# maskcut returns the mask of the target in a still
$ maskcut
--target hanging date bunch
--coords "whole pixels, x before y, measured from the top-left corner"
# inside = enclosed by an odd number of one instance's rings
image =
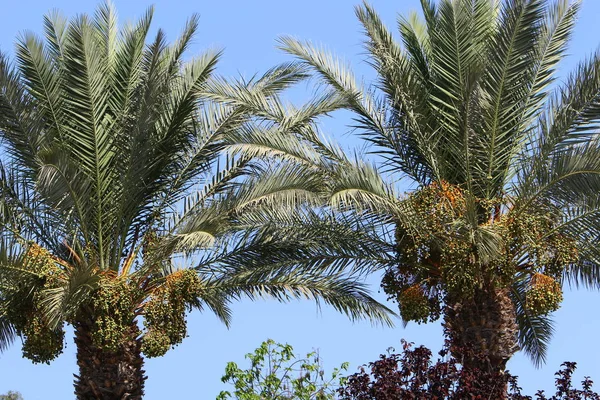
[[[111,352],[118,352],[124,337],[128,332],[135,318],[135,308],[138,303],[139,298],[143,296],[142,292],[134,282],[129,282],[127,278],[123,276],[114,276],[114,274],[104,274],[99,278],[98,288],[92,300],[95,315],[94,328],[91,334],[94,345],[104,350]]]
[[[158,357],[163,355],[172,347],[182,342],[187,334],[187,322],[185,318],[186,314],[196,303],[201,290],[201,282],[196,272],[191,269],[185,269],[169,275],[164,283],[152,293],[149,299],[144,306],[144,323],[146,330],[143,337],[142,350],[147,357]]]
[[[432,308],[430,304],[430,299],[425,294],[423,288],[419,285],[414,285],[404,290],[398,295],[398,301],[401,306],[400,311],[402,319],[406,321],[427,322],[431,314]]]
[[[408,197],[404,203],[413,215],[412,221],[419,221],[414,226],[401,222],[396,225],[396,237],[398,266],[387,271],[382,281],[382,287],[391,299],[398,302],[404,320],[408,321],[425,322],[439,318],[443,294],[439,286],[444,280],[448,285],[465,287],[472,286],[474,273],[472,268],[468,266],[470,246],[461,236],[461,221],[466,212],[466,200],[463,190],[456,186],[443,181],[433,183]]]
[[[526,294],[526,301],[525,306],[528,311],[535,315],[547,314],[558,309],[563,299],[563,293],[560,285],[554,278],[540,273],[535,273],[531,279],[530,283],[530,287]]]
[[[525,308],[533,315],[544,315],[557,310],[562,302],[563,296],[561,281],[565,271],[572,265],[578,262],[579,257],[576,241],[572,238],[556,230],[557,223],[556,218],[550,213],[541,213],[529,214],[523,213],[517,218],[508,217],[507,228],[509,237],[510,249],[516,258],[521,257],[527,260],[526,270],[529,274],[529,284],[525,296]],[[546,208],[541,205],[535,209],[542,210]]]
[[[426,322],[438,319],[444,303],[471,299],[478,287],[509,287],[514,283],[517,274],[529,276],[530,282],[526,296],[526,308],[536,316],[557,310],[562,300],[561,280],[565,270],[578,261],[576,241],[558,230],[559,221],[549,212],[552,208],[547,205],[533,205],[526,211],[518,211],[508,206],[503,206],[500,200],[469,198],[467,193],[459,187],[442,181],[433,183],[414,193],[403,201],[412,218],[396,221],[396,235],[397,265],[387,270],[380,284],[390,299],[398,302],[403,319],[407,321]],[[482,251],[473,239],[474,233],[487,235],[493,245]],[[475,226],[467,219],[473,217],[468,211],[478,214]]]
[[[48,321],[43,317],[41,297],[41,292],[58,287],[65,278],[60,260],[50,254],[47,250],[35,243],[29,244],[23,259],[22,271],[18,271],[19,275],[14,277],[15,285],[5,290],[12,292],[8,296],[15,299],[5,311],[8,320],[12,323],[16,330],[23,339],[22,351],[24,357],[35,363],[48,363],[57,357],[62,353],[64,345],[64,332],[62,323],[55,327],[51,327]]]

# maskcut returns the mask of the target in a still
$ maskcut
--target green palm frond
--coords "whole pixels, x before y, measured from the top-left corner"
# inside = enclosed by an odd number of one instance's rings
[[[429,59],[431,56],[431,39],[428,32],[426,22],[422,20],[415,11],[406,18],[399,16],[397,21],[398,25],[398,29],[401,34],[402,41],[407,53],[411,55],[411,62],[410,66],[415,66],[411,72],[416,73],[419,79],[423,84],[427,84],[430,80],[431,70],[430,71]],[[377,15],[373,12],[372,14]]]
[[[232,312],[229,305],[233,299],[227,290],[223,290],[217,285],[214,286],[210,278],[202,281],[202,292],[194,306],[201,311],[207,308],[213,312],[226,327],[230,327],[232,316]]]
[[[527,176],[523,176],[520,183],[513,189],[518,195],[516,205],[524,211],[536,203],[547,201],[555,202],[559,205],[568,209],[570,204],[576,204],[582,200],[590,198],[594,199],[600,184],[599,178],[600,166],[598,159],[600,153],[597,139],[583,145],[572,146],[554,155],[546,162],[538,166]]]
[[[7,147],[7,153],[11,154],[15,161],[30,168],[34,168],[36,163],[35,156],[41,141],[41,132],[44,122],[32,112],[34,105],[34,99],[28,93],[26,87],[19,78],[19,72],[9,61],[4,54],[0,53],[0,83],[1,87],[0,98],[0,128],[3,132],[3,146]]]
[[[325,203],[325,199],[328,192],[321,175],[299,164],[280,163],[275,166],[262,169],[258,175],[247,180],[232,197],[235,212],[241,214],[248,212],[253,213],[258,207],[266,210],[291,209],[301,205],[317,207]]]
[[[579,237],[578,242],[580,259],[578,263],[571,265],[564,275],[564,281],[568,283],[571,287],[578,288],[582,287],[584,288],[598,290],[600,287],[600,252],[597,245],[600,236],[597,231],[597,224],[594,230],[594,235],[586,238]]]
[[[11,164],[3,164],[0,160],[0,231],[9,232],[11,236],[18,232],[21,237],[33,237],[40,243],[50,247],[57,245],[59,238],[52,236],[53,225],[62,219],[62,215],[56,213],[39,199],[31,189],[31,182],[25,177],[20,174],[20,170]],[[61,232],[59,236],[63,236],[66,232]]]
[[[56,70],[57,67],[53,65],[51,57],[44,48],[44,45],[40,38],[31,33],[25,33],[17,45],[17,58],[20,64],[24,82],[29,92],[34,95],[40,107],[44,109],[47,116],[46,124],[50,127],[50,135],[61,135],[64,122],[64,108],[62,92],[63,88],[61,82],[62,77]]]
[[[430,135],[431,130],[427,125],[427,118],[431,111],[427,105],[427,94],[431,89],[429,79],[430,72],[422,70],[423,66],[419,66],[401,49],[374,10],[365,3],[364,6],[356,9],[357,16],[363,25],[368,38],[367,49],[373,58],[371,63],[380,76],[379,86],[389,100],[383,107],[390,106],[394,111],[382,117],[391,121],[380,122],[359,112],[363,121],[362,125],[369,133],[362,137],[379,147],[377,151],[391,163],[415,179],[426,181],[435,177],[436,166],[428,159],[431,144],[435,141]],[[402,121],[393,117],[395,111],[406,116]],[[424,58],[420,48],[414,48],[415,53],[419,59]],[[413,31],[407,28],[407,34],[412,36]],[[408,28],[404,23],[401,27]]]
[[[489,44],[490,59],[481,85],[489,97],[489,104],[483,112],[484,123],[481,129],[483,134],[482,139],[483,151],[487,153],[484,172],[490,181],[486,190],[488,196],[495,195],[505,182],[506,176],[498,175],[498,171],[506,170],[512,155],[516,152],[512,149],[521,143],[520,139],[526,134],[529,124],[520,120],[522,111],[536,116],[539,111],[529,102],[530,96],[537,95],[534,87],[539,83],[531,81],[536,72],[531,70],[539,63],[543,63],[543,55],[536,54],[541,22],[543,18],[545,5],[543,1],[514,1],[503,4],[499,19],[498,32]],[[528,115],[527,120],[532,118]]]
[[[241,129],[227,137],[227,145],[228,149],[232,154],[247,158],[265,157],[269,156],[302,162],[308,165],[314,165],[319,163],[319,154],[308,144],[302,141],[291,133],[276,126],[270,129],[265,129],[259,126],[254,126],[250,125]]]
[[[3,226],[0,222],[0,352],[8,349],[18,335],[16,330],[14,324],[9,317],[10,313],[10,308],[14,306],[14,301],[9,294],[14,293],[16,280],[12,278],[21,275],[18,270],[20,269],[20,248],[13,238],[3,234]],[[25,277],[24,282],[29,278]]]
[[[13,342],[17,336],[16,331],[11,323],[3,312],[1,305],[0,307],[0,351],[4,351],[8,349]]]
[[[570,146],[586,142],[591,138],[595,137],[598,126],[599,111],[598,106],[598,93],[600,89],[600,54],[593,54],[589,59],[579,63],[574,72],[570,74],[565,83],[554,91],[551,97],[546,112],[541,116],[535,136],[531,139],[531,149],[525,149],[534,151],[534,156],[525,160],[526,168],[522,169],[522,177],[526,176],[534,170],[544,168],[544,164],[555,154]]]
[[[366,218],[357,218],[351,215],[334,215],[330,214],[320,215],[311,211],[290,213],[285,215],[278,214],[263,216],[255,212],[243,216],[241,220],[249,228],[244,238],[235,245],[221,252],[207,256],[199,263],[199,268],[205,268],[209,265],[217,270],[222,266],[227,269],[245,265],[249,268],[277,268],[291,271],[298,266],[307,271],[332,271],[336,273],[354,271],[362,273],[370,271],[377,271],[395,263],[394,247],[389,242],[388,233],[380,228],[380,224]]]
[[[573,2],[562,0],[554,3],[548,11],[544,21],[541,25],[534,51],[536,55],[532,68],[532,73],[529,79],[531,83],[527,95],[527,102],[523,109],[521,130],[527,130],[538,116],[549,94],[550,86],[555,80],[556,68],[564,56],[573,31],[574,25],[581,3],[577,1]]]
[[[48,49],[48,54],[58,65],[63,55],[66,37],[65,34],[67,30],[68,20],[57,11],[52,11],[44,16],[44,36],[46,40],[46,44]]]
[[[184,252],[189,253],[199,250],[213,247],[217,241],[218,238],[228,233],[231,229],[231,219],[230,214],[231,210],[226,203],[220,202],[212,202],[201,207],[199,204],[195,204],[193,213],[183,214],[170,234],[162,238],[160,242],[161,252],[165,254],[167,257],[174,253]]]
[[[43,315],[49,327],[55,330],[64,320],[72,320],[76,317],[82,306],[88,303],[94,292],[98,288],[99,276],[88,266],[65,270],[66,275],[61,286],[46,289],[41,292],[40,311]]]
[[[215,169],[210,180],[206,181],[202,189],[185,197],[183,206],[180,212],[174,212],[166,222],[167,231],[172,234],[178,231],[183,223],[187,223],[189,219],[201,213],[203,208],[207,207],[216,199],[221,199],[233,193],[234,189],[239,186],[238,178],[245,176],[250,174],[249,165],[251,160],[243,158],[235,158],[226,156],[224,161],[217,160]],[[227,212],[234,211],[231,207]]]
[[[546,360],[549,343],[554,332],[554,326],[553,322],[549,316],[541,315],[537,316],[530,313],[525,306],[525,293],[527,289],[528,282],[524,276],[518,277],[512,289],[511,296],[516,307],[517,321],[519,328],[519,344],[524,352],[529,356],[536,366],[541,366]]]
[[[363,210],[369,210],[375,213],[393,215],[398,214],[399,205],[398,196],[390,186],[384,181],[374,166],[363,162],[357,159],[355,162],[341,166],[331,175],[335,176],[331,190],[330,204],[335,209],[342,210],[355,208],[360,212]]]
[[[367,287],[359,282],[354,278],[349,278],[341,274],[333,274],[313,273],[309,270],[302,270],[296,267],[292,270],[271,268],[256,268],[248,269],[239,267],[235,270],[229,270],[222,276],[214,276],[212,271],[207,271],[211,276],[209,285],[219,289],[234,299],[238,299],[244,296],[252,299],[260,297],[272,297],[279,301],[287,302],[293,299],[303,299],[314,300],[318,303],[322,301],[353,319],[367,319],[389,326],[393,325],[390,315],[395,315],[391,310],[379,303],[369,295]]]
[[[389,138],[394,134],[386,122],[386,114],[376,98],[358,82],[344,61],[323,50],[307,42],[302,42],[290,37],[283,37],[279,39],[281,50],[298,57],[305,65],[314,69],[325,83],[329,85],[348,103],[348,107],[358,114],[357,121],[360,127],[364,127],[382,136],[379,140],[390,142]]]

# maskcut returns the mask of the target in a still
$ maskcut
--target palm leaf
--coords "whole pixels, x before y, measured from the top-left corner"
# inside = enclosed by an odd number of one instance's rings
[[[527,286],[527,282],[522,275],[513,286],[511,294],[513,301],[516,306],[517,318],[517,323],[519,327],[519,344],[524,352],[529,356],[536,366],[540,366],[546,361],[548,345],[554,332],[554,325],[551,319],[546,316],[534,316],[525,308],[525,293]]]

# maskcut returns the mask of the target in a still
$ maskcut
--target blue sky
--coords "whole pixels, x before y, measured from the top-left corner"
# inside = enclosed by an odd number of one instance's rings
[[[375,359],[390,346],[400,347],[400,338],[439,350],[442,344],[441,328],[438,324],[402,326],[399,321],[396,328],[373,327],[369,322],[354,323],[325,306],[319,311],[314,303],[305,301],[282,305],[267,300],[252,302],[246,301],[235,305],[232,327],[227,329],[211,314],[193,313],[189,318],[189,338],[162,358],[147,361],[146,399],[214,399],[219,391],[228,388],[219,381],[227,361],[235,361],[244,365],[243,356],[268,338],[292,344],[300,354],[318,348],[327,369],[349,360],[352,373],[362,364]],[[276,37],[286,34],[323,44],[350,62],[356,74],[370,80],[374,75],[364,61],[361,30],[353,12],[354,0],[263,0],[179,1],[115,0],[122,22],[140,15],[150,3],[156,5],[154,28],[162,27],[172,41],[176,38],[188,16],[195,12],[201,15],[200,31],[188,55],[194,55],[211,46],[226,50],[217,72],[227,76],[250,76],[290,58],[276,49]],[[516,355],[508,368],[521,377],[520,383],[528,394],[539,388],[552,389],[554,374],[562,361],[576,361],[580,365],[575,379],[590,375],[600,383],[598,333],[600,329],[600,295],[591,291],[566,292],[563,307],[555,313],[556,331],[545,366],[537,370],[524,355]],[[22,358],[18,343],[0,357],[0,394],[10,390],[19,390],[26,400],[65,399],[73,397],[72,374],[76,372],[74,345],[69,336],[65,353],[49,366],[32,364]],[[53,7],[68,15],[93,11],[97,3],[93,1],[55,0],[51,2],[40,0],[6,2],[3,6],[3,17],[0,26],[0,49],[12,55],[15,38],[24,30],[39,32],[42,27],[42,16]],[[595,50],[599,42],[600,1],[585,0],[568,58],[561,66],[560,73],[563,77],[577,61]],[[397,14],[419,9],[419,0],[371,0],[389,27],[395,26]],[[355,148],[360,142],[347,133],[348,114],[341,113],[323,122],[323,130],[347,148]],[[295,99],[302,98],[307,88],[302,86],[289,95]],[[373,291],[377,294],[378,277],[372,277]]]

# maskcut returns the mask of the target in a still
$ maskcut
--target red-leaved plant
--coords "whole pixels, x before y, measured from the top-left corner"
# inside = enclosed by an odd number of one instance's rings
[[[474,400],[504,399],[517,400],[600,400],[600,395],[592,390],[593,381],[588,377],[583,378],[581,389],[573,388],[572,375],[576,368],[576,362],[564,362],[556,375],[556,394],[548,398],[541,389],[533,397],[522,394],[516,377],[507,372],[496,374],[462,368],[459,360],[449,355],[450,351],[444,350],[439,353],[442,358],[433,363],[432,352],[424,346],[415,347],[410,343],[402,340],[403,350],[400,354],[390,352],[386,355],[380,355],[379,359],[361,368],[359,372],[348,377],[347,382],[338,391],[341,400],[459,400],[467,399]],[[458,354],[470,351],[462,348],[460,352],[452,352]]]

